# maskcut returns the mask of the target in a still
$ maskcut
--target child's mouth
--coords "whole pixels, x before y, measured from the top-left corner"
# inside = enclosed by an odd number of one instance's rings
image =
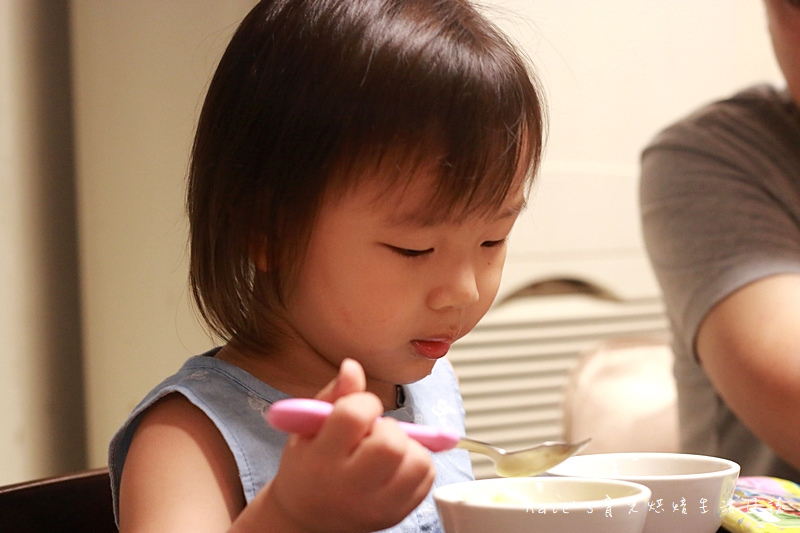
[[[448,353],[452,342],[448,340],[432,339],[426,339],[422,340],[416,339],[411,341],[411,343],[419,354],[427,358],[436,359],[443,357]]]

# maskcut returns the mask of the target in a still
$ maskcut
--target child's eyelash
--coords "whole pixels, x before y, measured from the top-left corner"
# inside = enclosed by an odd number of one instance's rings
[[[409,249],[386,244],[387,247],[394,252],[404,257],[412,258],[425,256],[433,252],[434,248],[423,249],[425,250]],[[505,238],[500,240],[484,241],[481,245],[482,247],[489,248],[501,246],[506,243],[507,239]]]
[[[490,248],[493,247],[499,246],[505,244],[507,239],[503,237],[503,239],[491,241],[486,241],[481,244],[481,246]]]
[[[404,257],[411,257],[409,258],[420,257],[426,255],[433,252],[433,248],[422,250],[407,249],[390,245],[387,245],[389,249],[400,255]]]

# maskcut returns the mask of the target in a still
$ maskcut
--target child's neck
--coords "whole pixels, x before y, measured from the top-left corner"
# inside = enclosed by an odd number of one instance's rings
[[[338,368],[318,357],[314,358],[294,357],[290,355],[257,353],[242,346],[229,343],[220,349],[216,357],[242,369],[272,387],[293,397],[314,398],[320,390],[338,375]],[[397,385],[368,379],[366,388],[380,399],[386,411],[397,409],[402,404],[403,389]]]

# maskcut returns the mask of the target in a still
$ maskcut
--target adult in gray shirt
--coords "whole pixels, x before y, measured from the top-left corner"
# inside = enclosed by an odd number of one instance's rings
[[[641,206],[646,246],[662,289],[674,334],[682,448],[687,452],[724,456],[741,464],[743,475],[771,475],[800,482],[800,111],[800,0],[764,0],[775,53],[788,87],[756,86],[704,107],[659,134],[642,154]]]

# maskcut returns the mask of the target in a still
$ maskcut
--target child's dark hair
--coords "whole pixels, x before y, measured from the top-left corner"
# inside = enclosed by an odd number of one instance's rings
[[[280,333],[271,317],[279,313],[295,269],[301,260],[322,196],[333,188],[341,192],[356,183],[366,165],[385,166],[388,160],[399,171],[382,173],[388,189],[400,180],[413,178],[414,165],[433,162],[440,172],[426,214],[432,221],[457,218],[498,207],[523,173],[528,184],[538,166],[543,145],[544,107],[529,67],[507,39],[465,0],[263,0],[247,15],[234,35],[211,82],[198,125],[189,175],[187,203],[190,223],[190,280],[198,311],[217,335],[255,348],[270,349]],[[256,256],[264,258],[265,268],[256,268]]]

